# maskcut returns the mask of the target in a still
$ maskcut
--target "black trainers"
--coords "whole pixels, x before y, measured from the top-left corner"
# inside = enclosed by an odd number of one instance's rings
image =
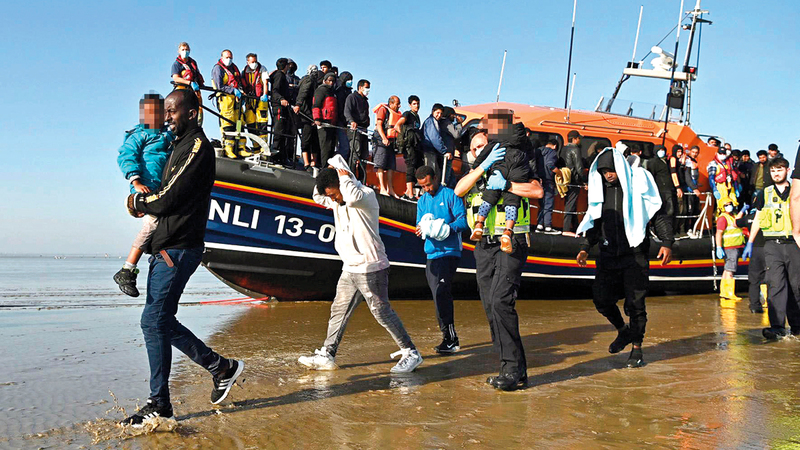
[[[159,417],[167,419],[173,418],[173,409],[171,405],[161,406],[157,405],[152,399],[148,399],[146,405],[138,410],[136,413],[126,418],[119,422],[120,425],[128,425],[134,428],[140,428],[144,427],[146,421],[150,421]]]
[[[787,332],[785,328],[781,327],[770,327],[762,329],[762,336],[768,340],[773,341],[781,339],[787,336]]]
[[[625,365],[629,368],[636,368],[644,366],[643,356],[642,352],[641,347],[633,347],[630,355]]]
[[[487,378],[486,383],[496,388],[505,391],[512,391],[521,388],[526,387],[528,380],[526,372],[517,377],[511,374],[503,374],[496,376],[491,376]]]
[[[213,378],[214,386],[211,395],[211,404],[218,404],[226,398],[230,390],[237,378],[242,373],[244,366],[244,361],[230,360],[230,367],[222,375]]]
[[[441,343],[434,348],[435,352],[442,354],[451,354],[461,349],[460,348],[459,340],[455,332],[454,325],[450,324],[443,332],[443,339]]]
[[[618,335],[614,341],[609,345],[609,353],[614,354],[621,352],[626,346],[632,342],[630,326],[626,324],[621,330],[618,330]]]
[[[139,292],[136,286],[137,275],[139,272],[138,268],[133,270],[122,267],[113,277],[114,281],[118,284],[121,291],[127,295],[133,297],[139,297]]]

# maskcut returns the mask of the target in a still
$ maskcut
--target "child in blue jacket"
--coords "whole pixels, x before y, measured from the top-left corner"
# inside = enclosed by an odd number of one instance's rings
[[[164,100],[158,93],[148,93],[139,101],[140,124],[126,133],[125,141],[119,150],[117,161],[122,173],[131,185],[131,193],[145,193],[156,192],[160,189],[162,173],[172,151],[173,133],[164,127]],[[122,292],[132,297],[137,297],[139,292],[136,286],[136,278],[139,271],[136,266],[143,253],[143,249],[156,228],[158,221],[156,216],[144,216],[142,228],[137,235],[124,265],[113,277]]]

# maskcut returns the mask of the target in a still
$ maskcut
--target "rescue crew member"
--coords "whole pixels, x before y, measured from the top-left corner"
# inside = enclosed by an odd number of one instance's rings
[[[394,95],[389,98],[387,103],[379,105],[372,111],[376,113],[376,123],[373,137],[374,151],[373,160],[380,188],[380,194],[399,198],[394,191],[392,179],[393,177],[393,172],[396,168],[396,158],[395,154],[396,148],[397,131],[393,128],[401,117],[400,108],[400,101],[399,97]]]
[[[268,80],[267,69],[258,62],[257,54],[253,53],[249,53],[246,58],[247,64],[242,74],[243,89],[244,93],[254,98],[247,99],[245,103],[245,122],[249,133],[256,135],[266,142],[268,142],[267,126],[269,118],[268,89]],[[248,156],[261,151],[261,147],[257,142],[252,142],[253,149],[252,153],[248,152],[242,153],[241,156]]]
[[[719,214],[722,210],[723,206],[719,200],[726,198],[730,199],[736,208],[739,204],[737,199],[740,192],[738,182],[738,174],[732,167],[725,149],[717,146],[718,150],[714,158],[707,166],[708,179],[714,195],[717,201],[717,213]]]
[[[409,110],[404,112],[402,116],[395,125],[395,131],[397,134],[396,145],[399,152],[403,155],[406,168],[406,190],[403,199],[412,200],[416,198],[414,191],[415,177],[416,170],[423,164],[423,159],[420,145],[422,140],[420,126],[421,128],[421,121],[418,113],[420,106],[420,98],[414,94],[408,97]]]
[[[290,117],[291,95],[289,88],[289,82],[286,75],[289,65],[289,60],[286,58],[279,58],[276,62],[277,70],[270,75],[271,90],[270,95],[270,101],[273,111],[272,162],[284,165],[289,165],[292,159],[294,148],[292,144],[295,134],[292,117]]]
[[[127,211],[136,218],[148,213],[158,217],[158,224],[144,251],[151,255],[148,277],[147,300],[140,320],[150,367],[150,394],[146,404],[135,413],[120,423],[141,428],[147,419],[159,417],[168,418],[173,417],[169,388],[169,379],[173,346],[212,374],[214,387],[211,394],[212,405],[223,401],[244,367],[244,362],[225,358],[212,350],[176,319],[179,301],[187,282],[201,262],[204,250],[204,240],[211,192],[215,177],[215,157],[214,150],[197,122],[198,101],[193,92],[184,89],[174,91],[165,99],[165,116],[167,124],[175,136],[174,149],[166,168],[165,175],[157,192],[131,194],[127,200]]]
[[[720,284],[720,299],[741,300],[741,298],[735,295],[735,282],[734,275],[738,267],[738,261],[741,250],[745,245],[745,237],[743,231],[737,224],[737,220],[743,216],[743,212],[735,217],[733,216],[734,209],[733,202],[730,198],[725,198],[720,201],[723,205],[723,210],[719,215],[716,224],[716,257],[724,260],[724,269]]]
[[[452,288],[452,283],[461,258],[462,245],[461,234],[469,229],[466,219],[466,211],[463,200],[457,196],[453,190],[441,184],[435,175],[435,171],[430,166],[420,166],[415,175],[419,184],[424,192],[417,203],[416,228],[416,235],[425,240],[424,249],[427,256],[426,265],[426,276],[435,305],[437,320],[443,337],[441,343],[433,349],[439,354],[450,354],[460,350],[460,343],[454,327],[454,314]]]
[[[769,162],[769,173],[774,184],[765,188],[753,204],[759,211],[752,225],[749,241],[743,254],[743,258],[749,258],[752,253],[753,242],[758,231],[762,232],[765,240],[764,251],[766,270],[768,315],[770,327],[762,329],[762,335],[769,340],[780,339],[788,334],[784,324],[787,320],[794,335],[800,334],[800,249],[793,235],[793,220],[790,208],[790,186],[788,180],[789,162],[781,157],[777,157]]]
[[[233,57],[232,52],[228,49],[221,51],[221,58],[214,66],[212,70],[212,80],[213,88],[218,91],[216,95],[218,109],[221,116],[229,120],[220,119],[221,135],[226,156],[230,158],[236,158],[240,156],[241,152],[246,151],[246,140],[242,136],[238,140],[234,137],[226,136],[225,132],[237,132],[237,123],[240,131],[241,111],[242,81],[240,71],[232,61]]]
[[[321,158],[320,167],[327,167],[329,160],[334,157],[337,134],[337,129],[331,126],[337,122],[338,107],[336,93],[333,88],[336,77],[332,72],[325,75],[322,83],[314,92],[312,113],[318,132]]]
[[[183,89],[190,88],[195,91],[199,103],[202,107],[202,95],[199,88],[204,85],[204,79],[198,68],[196,61],[190,57],[190,48],[189,44],[185,42],[180,42],[178,49],[178,55],[171,69],[171,75],[172,79],[175,84],[175,89]],[[201,106],[198,111],[198,123],[202,128],[203,118],[203,110]]]
[[[318,131],[314,121],[312,109],[315,90],[317,86],[317,79],[318,69],[316,65],[312,64],[307,67],[307,73],[299,82],[297,98],[293,110],[298,116],[298,120],[301,137],[301,150],[304,166],[304,170],[310,170],[316,176],[317,162],[320,157],[320,151]]]
[[[519,331],[519,322],[515,306],[523,268],[528,254],[527,231],[521,231],[530,226],[530,213],[529,198],[541,198],[543,194],[540,184],[533,180],[526,183],[509,183],[497,172],[486,180],[486,171],[495,163],[502,160],[506,150],[498,144],[490,149],[486,147],[487,137],[482,133],[476,133],[470,145],[471,151],[483,145],[483,152],[491,152],[482,163],[473,169],[456,184],[455,193],[460,197],[468,196],[467,220],[474,224],[479,207],[482,203],[482,188],[497,189],[506,189],[515,194],[523,197],[515,227],[520,227],[513,237],[513,251],[509,254],[501,251],[499,237],[495,223],[502,225],[505,221],[503,208],[493,207],[486,219],[485,232],[481,240],[475,244],[476,275],[479,293],[489,324],[494,349],[500,360],[499,374],[488,378],[487,383],[500,390],[513,390],[527,384],[527,363]]]
[[[585,217],[578,227],[577,235],[585,234],[585,239],[576,258],[577,264],[586,268],[589,250],[598,243],[600,249],[593,286],[593,301],[597,310],[617,329],[618,335],[608,348],[611,354],[620,353],[628,344],[634,344],[626,367],[639,367],[643,365],[642,345],[647,319],[645,300],[649,283],[649,249],[648,226],[651,222],[656,235],[662,243],[658,255],[662,266],[671,262],[673,237],[670,217],[663,213],[658,189],[651,175],[642,167],[631,167],[622,155],[626,145],[618,143],[616,148],[607,148],[600,153],[589,170],[588,191],[589,204]],[[630,318],[630,325],[626,324],[616,304],[624,296],[624,311]]]

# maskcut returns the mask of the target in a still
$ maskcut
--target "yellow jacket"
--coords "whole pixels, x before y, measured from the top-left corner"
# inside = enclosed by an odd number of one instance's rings
[[[561,198],[564,198],[566,195],[569,187],[568,185],[571,180],[571,169],[567,167],[560,168],[562,174],[560,177],[557,173],[555,177],[556,189]]]

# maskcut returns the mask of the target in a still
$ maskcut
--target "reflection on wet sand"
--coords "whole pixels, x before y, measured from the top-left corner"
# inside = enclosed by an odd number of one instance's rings
[[[498,364],[491,349],[488,327],[479,302],[456,302],[456,322],[463,349],[453,357],[437,356],[431,349],[440,339],[431,301],[393,302],[426,360],[415,373],[403,376],[391,375],[393,342],[363,306],[351,320],[337,358],[338,372],[311,372],[296,364],[296,357],[318,346],[324,335],[330,303],[291,303],[251,309],[208,342],[214,348],[247,361],[242,388],[233,388],[229,402],[216,409],[207,402],[211,386],[209,375],[189,364],[174,382],[173,394],[180,427],[173,433],[155,433],[126,440],[125,446],[193,448],[214,445],[223,447],[380,448],[517,448],[615,447],[620,448],[754,448],[777,447],[798,443],[800,419],[796,386],[800,378],[800,344],[795,338],[767,345],[760,336],[762,318],[749,312],[746,301],[722,305],[712,296],[650,298],[648,330],[644,347],[646,366],[639,369],[622,369],[628,354],[608,355],[607,346],[616,334],[588,301],[534,301],[518,303],[520,326],[529,363],[529,387],[513,393],[498,392],[485,384],[485,377],[496,372]]]

